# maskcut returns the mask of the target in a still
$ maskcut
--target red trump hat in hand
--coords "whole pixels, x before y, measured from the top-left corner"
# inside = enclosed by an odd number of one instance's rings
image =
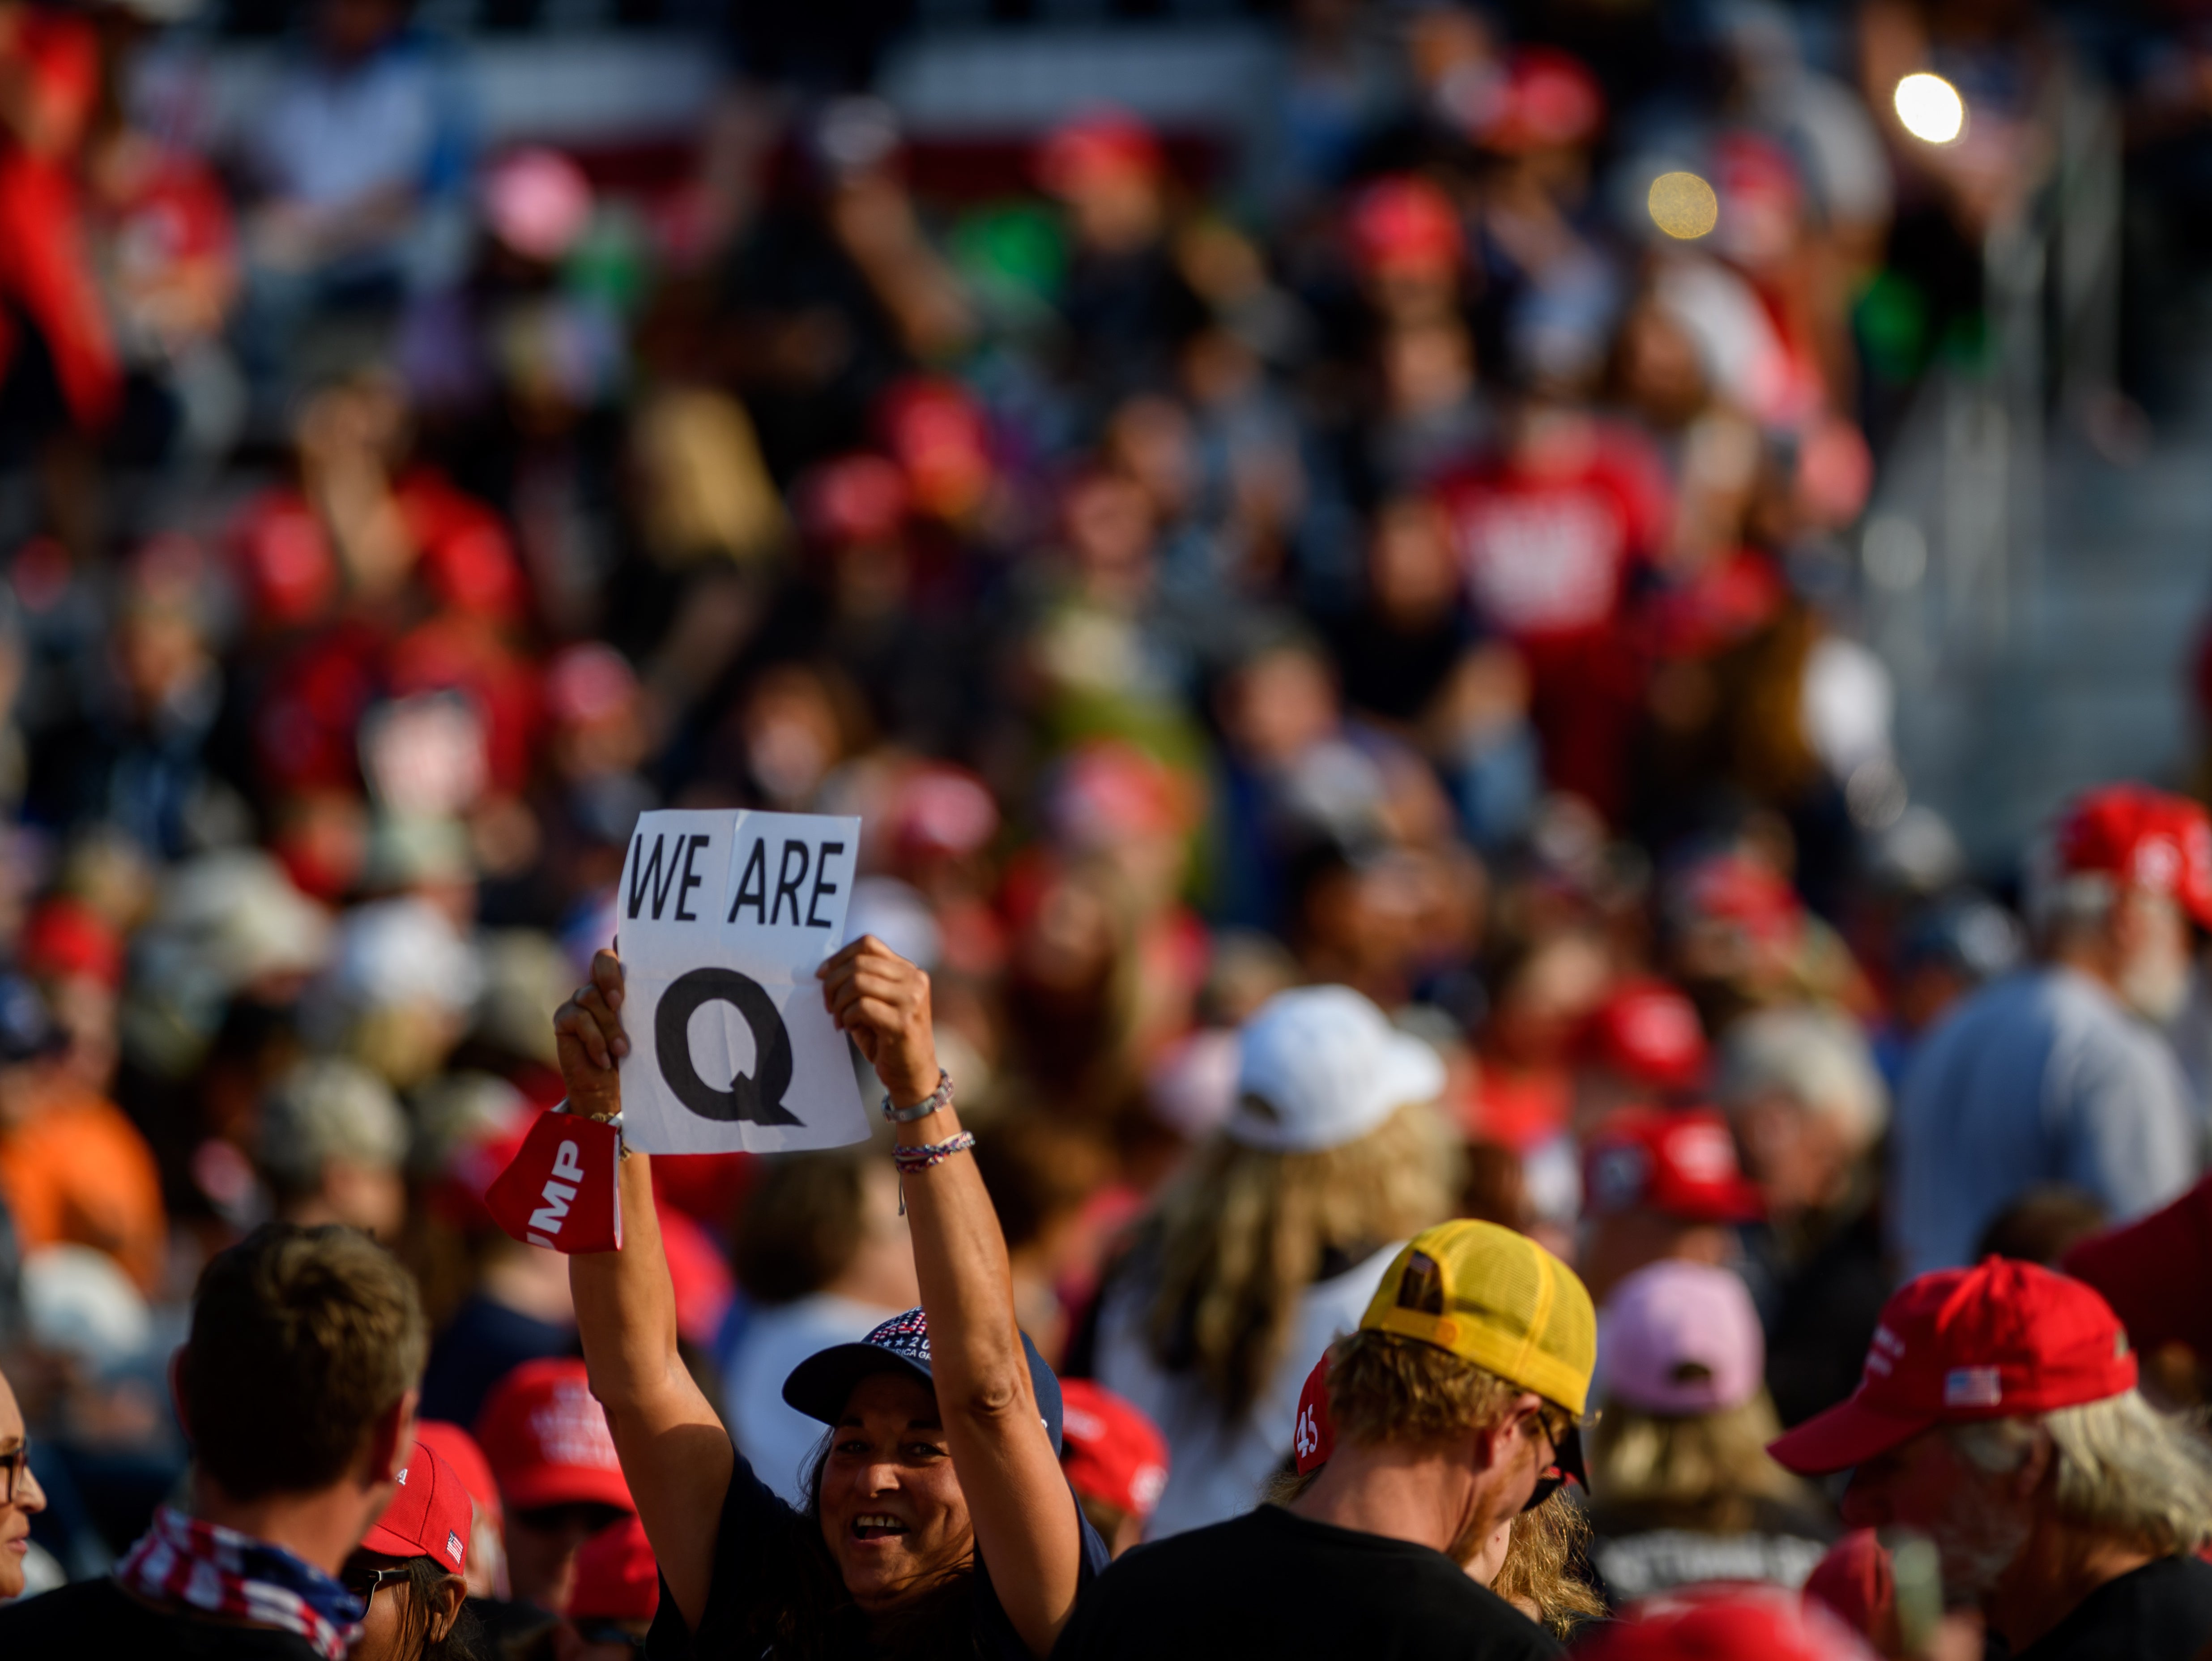
[[[506,1169],[485,1192],[486,1205],[501,1228],[516,1240],[569,1254],[619,1250],[622,1237],[618,1189],[620,1132],[610,1123],[554,1110],[541,1116]]]

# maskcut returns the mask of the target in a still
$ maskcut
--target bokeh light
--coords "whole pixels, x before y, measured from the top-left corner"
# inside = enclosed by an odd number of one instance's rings
[[[1698,175],[1684,170],[1662,173],[1652,182],[1648,197],[1648,208],[1654,223],[1665,234],[1679,240],[1692,240],[1705,236],[1714,228],[1718,218],[1718,201],[1712,186]]]
[[[1904,76],[1894,89],[1893,105],[1899,121],[1911,135],[1930,144],[1947,144],[1959,138],[1966,125],[1966,108],[1960,94],[1948,81],[1933,73],[1919,72]]]

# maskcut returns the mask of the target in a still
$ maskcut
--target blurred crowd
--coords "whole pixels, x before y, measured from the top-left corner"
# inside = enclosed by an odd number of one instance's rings
[[[747,806],[862,817],[852,921],[932,976],[939,1043],[1007,1240],[1021,1323],[1060,1374],[1093,1522],[1116,1545],[1230,1517],[1291,1461],[1302,1383],[1405,1239],[1451,1216],[1521,1230],[1576,1269],[1625,1336],[1600,1362],[1589,1579],[1615,1601],[1715,1578],[1801,1584],[1838,1532],[1830,1496],[1767,1458],[1765,1441],[1851,1393],[1885,1299],[1905,1276],[1999,1253],[2041,1263],[2181,1196],[2203,1162],[2212,1013],[2191,967],[2212,914],[2212,835],[2188,802],[2128,788],[2090,794],[2006,868],[1976,872],[1897,765],[1889,674],[1861,639],[1854,529],[1920,377],[1981,350],[1982,253],[2049,178],[2053,88],[2108,74],[2161,201],[2191,202],[2210,60],[2180,25],[2075,27],[2009,1],[1502,10],[1305,0],[1290,9],[1255,153],[1083,108],[969,187],[868,91],[739,64],[695,155],[647,186],[550,147],[485,144],[468,54],[414,26],[404,0],[314,0],[250,101],[216,120],[166,0],[0,0],[0,474],[9,532],[0,645],[0,1354],[32,1433],[36,1584],[106,1573],[184,1467],[164,1372],[202,1265],[266,1220],[366,1229],[413,1270],[432,1329],[421,1411],[453,1427],[484,1537],[471,1588],[556,1612],[639,1579],[620,1472],[596,1454],[564,1262],[499,1232],[483,1196],[561,1086],[549,1019],[613,934],[615,880],[641,809]],[[919,1301],[894,1170],[867,1149],[654,1162],[686,1358],[766,1483],[795,1500],[818,1427],[781,1397],[792,1366]],[[1930,67],[1963,90],[1972,123],[1944,146],[1905,131],[1888,89]],[[2182,1329],[2136,1335],[2172,1406],[2199,1401],[2212,1358]]]

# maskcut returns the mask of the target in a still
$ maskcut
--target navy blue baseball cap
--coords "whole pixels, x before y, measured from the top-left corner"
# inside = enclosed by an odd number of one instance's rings
[[[854,1387],[864,1378],[884,1372],[904,1372],[933,1385],[929,1333],[925,1311],[918,1306],[879,1324],[860,1341],[830,1347],[807,1358],[787,1376],[781,1392],[787,1405],[809,1416],[834,1426],[842,1418]],[[1056,1456],[1062,1447],[1062,1394],[1056,1377],[1025,1332],[1021,1336],[1039,1409]]]

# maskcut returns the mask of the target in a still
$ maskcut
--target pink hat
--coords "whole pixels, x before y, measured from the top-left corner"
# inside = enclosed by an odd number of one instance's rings
[[[1760,1386],[1764,1364],[1763,1337],[1756,1312],[1741,1280],[1731,1271],[1690,1262],[1666,1260],[1643,1268],[1617,1285],[1599,1317],[1600,1371],[1610,1398],[1631,1408],[1674,1416],[1732,1409],[1752,1398]]]

